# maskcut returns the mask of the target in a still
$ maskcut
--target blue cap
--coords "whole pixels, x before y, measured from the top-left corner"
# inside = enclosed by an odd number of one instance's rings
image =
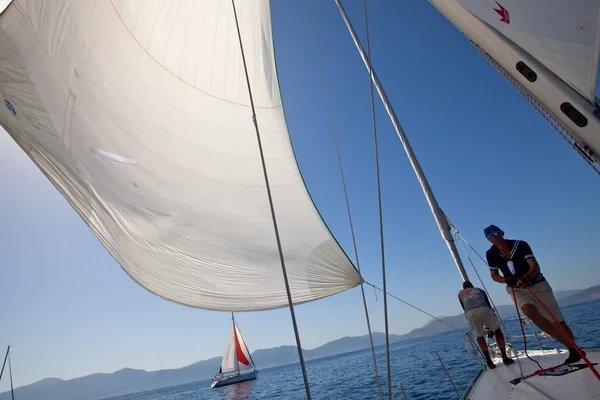
[[[498,231],[502,231],[498,226],[494,225],[490,225],[484,229],[484,235],[488,236],[488,233]]]

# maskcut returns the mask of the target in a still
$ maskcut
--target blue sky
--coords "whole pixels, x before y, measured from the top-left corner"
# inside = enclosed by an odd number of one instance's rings
[[[407,2],[373,2],[370,11],[373,63],[443,209],[479,252],[489,247],[481,229],[492,222],[502,227],[508,236],[529,241],[546,276],[556,290],[584,288],[600,283],[599,260],[593,248],[599,243],[593,221],[600,192],[599,178],[442,15],[426,2],[411,0]],[[181,307],[150,294],[129,278],[103,248],[76,213],[5,133],[0,135],[0,272],[0,348],[12,343],[14,382],[20,386],[49,376],[67,379],[96,372],[111,372],[126,367],[148,369],[175,368],[223,354],[230,314]],[[272,1],[277,64],[287,120],[300,167],[314,200],[329,227],[349,254],[353,252],[328,113],[307,2]],[[461,282],[403,150],[385,112],[378,101],[377,112],[381,151],[384,221],[389,291],[436,315],[452,315],[461,312],[456,297]],[[354,216],[363,273],[368,281],[381,284],[378,217],[368,75],[333,2],[314,1],[318,29]],[[312,348],[339,337],[366,334],[359,288],[296,309],[303,347]],[[239,314],[237,318],[251,350],[295,343],[288,309]],[[389,307],[391,332],[401,334],[424,324],[429,318],[390,298]],[[374,330],[383,331],[382,297],[366,289]],[[501,285],[492,283],[484,265],[476,264],[498,304],[509,300]],[[361,2],[346,2],[347,11],[361,36],[364,31]]]

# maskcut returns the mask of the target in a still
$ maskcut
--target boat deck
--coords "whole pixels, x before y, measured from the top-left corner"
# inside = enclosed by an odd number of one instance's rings
[[[593,399],[600,399],[600,383],[588,367],[580,368],[586,365],[584,361],[560,367],[544,376],[536,376],[513,383],[510,382],[522,377],[519,364],[515,358],[515,363],[506,367],[501,360],[496,360],[497,368],[491,370],[485,369],[475,378],[470,389],[465,394],[464,399],[471,399],[475,400],[486,399],[492,400],[501,399],[576,399],[580,400]],[[539,362],[544,369],[561,364],[568,357],[568,353],[565,349],[558,353],[554,350],[549,351],[533,350],[528,352],[529,356]],[[538,365],[528,359],[523,352],[519,352],[518,356],[524,376],[531,374],[539,369]],[[585,349],[588,358],[593,364],[600,363],[600,350],[593,350]],[[597,371],[600,371],[600,365],[594,365]]]

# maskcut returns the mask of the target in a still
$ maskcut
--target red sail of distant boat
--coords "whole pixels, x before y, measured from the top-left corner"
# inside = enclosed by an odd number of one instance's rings
[[[237,328],[236,330],[235,335],[236,346],[237,352],[238,362],[242,363],[246,365],[250,365],[250,363],[246,357],[240,346],[240,343],[237,332]]]

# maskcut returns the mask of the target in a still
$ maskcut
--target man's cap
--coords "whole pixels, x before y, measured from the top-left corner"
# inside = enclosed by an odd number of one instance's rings
[[[484,235],[488,236],[488,233],[498,231],[502,231],[498,226],[494,225],[490,225],[484,229]]]

